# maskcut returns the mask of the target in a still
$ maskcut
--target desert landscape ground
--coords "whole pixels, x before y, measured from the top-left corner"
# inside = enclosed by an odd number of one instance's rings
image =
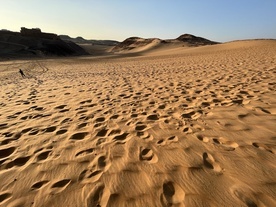
[[[0,62],[0,207],[20,207],[24,206],[49,207],[71,206],[76,207],[102,207],[107,206],[122,207],[203,206],[214,206],[269,207],[276,206],[276,129],[276,40],[249,40],[197,47],[183,47],[178,44],[169,47],[153,44],[154,49],[147,48],[141,49],[137,48],[138,55],[130,55],[120,52],[116,55],[93,57],[76,57],[52,59],[14,60]],[[25,72],[26,78],[22,78],[18,71],[20,67]]]

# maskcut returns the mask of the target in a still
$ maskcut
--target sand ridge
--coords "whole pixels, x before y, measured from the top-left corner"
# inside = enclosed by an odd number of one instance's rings
[[[185,49],[175,48],[174,55],[162,49],[138,57],[104,58],[79,58],[27,61],[0,62],[1,97],[0,106],[0,206],[90,206],[275,206],[275,167],[276,139],[275,122],[276,106],[275,87],[276,65],[276,41],[260,41],[236,42],[199,48]],[[22,79],[18,72],[18,68],[23,68],[28,78]]]

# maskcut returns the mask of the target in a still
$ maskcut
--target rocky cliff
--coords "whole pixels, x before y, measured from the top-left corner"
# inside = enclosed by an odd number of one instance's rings
[[[44,33],[39,30],[41,29],[31,29],[21,28],[21,32],[14,32],[3,30],[0,31],[0,57],[3,58],[40,57],[55,56],[69,56],[86,55],[85,50],[76,44],[70,41],[64,41],[59,38],[58,35],[50,33]]]

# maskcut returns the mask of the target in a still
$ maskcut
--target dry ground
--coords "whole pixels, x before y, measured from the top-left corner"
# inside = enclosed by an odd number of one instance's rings
[[[211,46],[192,48],[175,47],[167,50],[161,48],[143,53],[136,57],[111,57],[18,61],[0,62],[0,207],[33,206],[40,207],[57,206],[87,207],[104,206],[147,206],[151,207],[172,206],[241,206],[248,207],[275,206],[276,161],[276,98],[275,94],[276,66],[276,42],[271,40],[233,42]],[[18,72],[19,67],[25,71],[27,78],[21,78]]]

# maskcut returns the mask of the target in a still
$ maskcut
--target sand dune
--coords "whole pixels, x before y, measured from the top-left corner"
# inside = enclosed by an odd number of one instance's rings
[[[78,58],[0,62],[0,207],[33,206],[41,207],[56,206],[89,207],[102,206],[187,206],[268,206],[275,206],[276,156],[275,132],[276,110],[275,81],[276,77],[276,42],[272,40],[235,42],[194,48],[172,47],[166,51],[162,46],[153,51],[142,53],[136,57]],[[23,69],[27,77],[22,79],[18,72],[19,67]]]
[[[201,46],[218,44],[218,42],[211,41],[207,39],[189,34],[184,34],[175,39],[170,39],[162,40],[158,38],[146,38],[148,39],[137,37],[132,37],[128,38],[122,42],[113,47],[110,51],[114,53],[133,53],[146,52],[162,48],[168,51],[169,48],[184,47],[194,47]]]

